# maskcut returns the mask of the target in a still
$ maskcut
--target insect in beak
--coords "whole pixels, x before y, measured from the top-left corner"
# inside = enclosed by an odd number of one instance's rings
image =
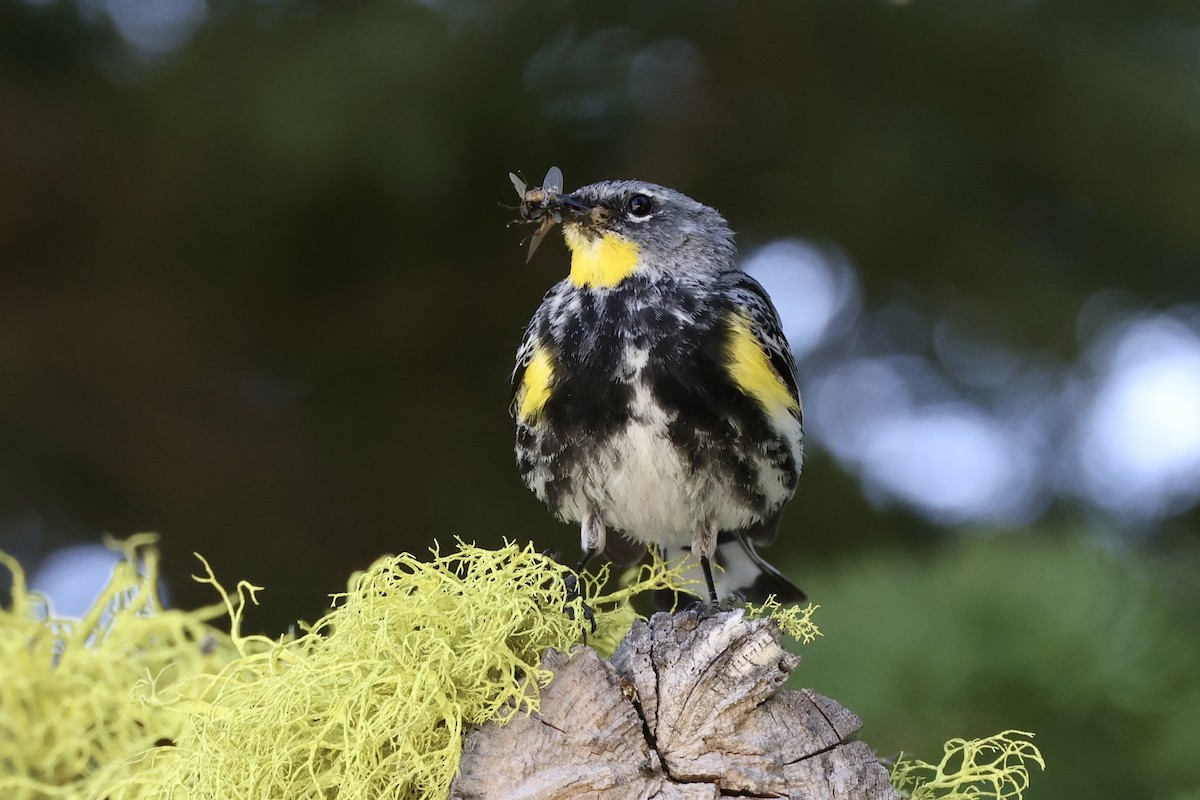
[[[575,214],[587,208],[568,195],[562,195],[563,174],[560,168],[552,166],[546,174],[540,187],[529,188],[523,178],[514,173],[509,173],[509,177],[521,200],[519,208],[520,218],[512,221],[516,223],[538,224],[538,228],[527,239],[530,243],[527,261],[531,260],[534,253],[546,235],[554,226],[562,222],[562,212],[564,208]]]

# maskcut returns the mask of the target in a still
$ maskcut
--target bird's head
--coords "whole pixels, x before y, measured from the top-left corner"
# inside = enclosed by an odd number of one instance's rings
[[[521,215],[529,221],[541,221],[543,231],[549,228],[545,220],[562,221],[564,238],[572,254],[570,280],[580,287],[611,287],[638,273],[668,272],[713,275],[734,268],[736,255],[732,232],[723,217],[716,211],[673,189],[642,181],[600,181],[567,193],[538,193],[536,204],[523,203]]]

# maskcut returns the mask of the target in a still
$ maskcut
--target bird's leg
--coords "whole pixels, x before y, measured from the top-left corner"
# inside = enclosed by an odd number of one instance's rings
[[[714,606],[718,605],[718,599],[710,559],[709,557],[701,557],[700,561],[706,582],[709,595],[710,604]]]
[[[591,560],[604,549],[606,541],[606,529],[602,515],[593,508],[585,514],[581,527],[581,545],[583,553],[574,575],[568,577],[567,582],[568,600],[583,596],[579,584],[583,570]],[[592,609],[584,603],[583,610],[583,617],[590,622],[593,634],[597,628]]]
[[[604,550],[606,543],[606,527],[602,515],[597,511],[592,509],[585,514],[581,527],[581,546],[583,553],[576,572],[581,574],[591,559]]]
[[[710,604],[715,608],[718,604],[718,598],[711,563],[711,557],[715,553],[718,533],[716,529],[710,526],[706,526],[693,538],[692,550],[698,557],[706,582]]]

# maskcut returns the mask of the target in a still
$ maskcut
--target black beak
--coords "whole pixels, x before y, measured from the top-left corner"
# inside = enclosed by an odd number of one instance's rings
[[[558,195],[557,199],[559,207],[563,214],[569,216],[576,218],[581,218],[591,213],[592,208],[578,199],[574,195]]]

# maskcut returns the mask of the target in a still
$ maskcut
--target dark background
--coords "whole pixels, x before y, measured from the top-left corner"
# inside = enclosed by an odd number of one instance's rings
[[[84,583],[84,571],[49,580],[56,554],[85,552],[105,534],[159,531],[171,601],[190,608],[213,598],[188,578],[201,551],[226,583],[242,578],[267,587],[249,624],[272,634],[319,615],[350,575],[382,554],[466,539],[493,546],[507,537],[575,553],[577,532],[556,523],[515,477],[507,378],[523,325],[567,263],[556,235],[525,265],[507,171],[537,180],[556,163],[572,187],[604,178],[635,177],[670,185],[722,209],[748,256],[784,241],[775,294],[786,319],[802,325],[822,286],[840,298],[816,338],[798,350],[811,446],[805,476],[771,556],[819,601],[826,637],[809,647],[798,677],[860,712],[873,747],[937,757],[942,740],[1018,727],[1036,731],[1050,764],[1029,797],[1185,797],[1200,784],[1200,656],[1196,567],[1200,471],[1200,9],[1187,2],[790,2],[740,3],[228,2],[214,0],[7,2],[0,6],[0,548],[17,555],[50,594]]]

